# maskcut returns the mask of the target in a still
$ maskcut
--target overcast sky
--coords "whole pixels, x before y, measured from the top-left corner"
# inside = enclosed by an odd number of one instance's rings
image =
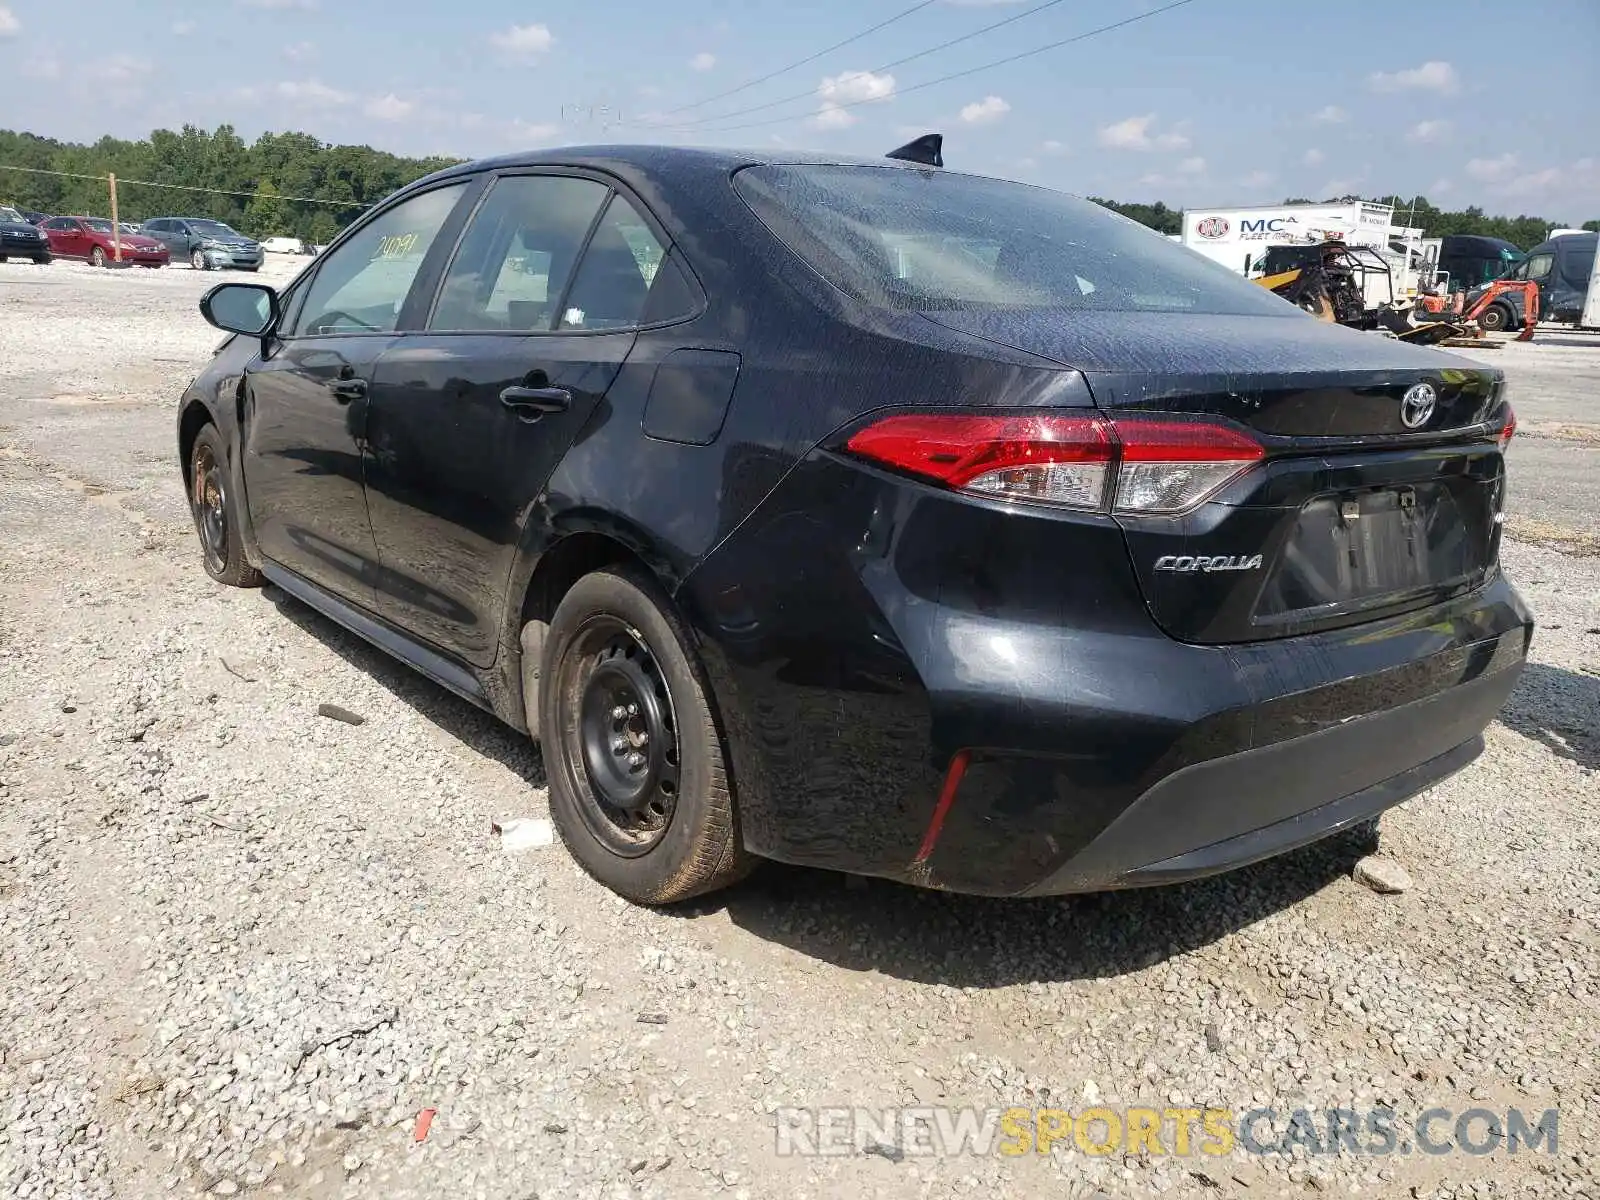
[[[1600,215],[1600,0],[1320,0],[1195,0],[1120,29],[928,88],[917,85],[1160,8],[1171,0],[934,0],[881,30],[759,85],[714,98],[905,11],[914,0],[675,0],[591,0],[583,5],[486,0],[454,7],[406,0],[78,0],[0,0],[0,125],[71,140],[143,135],[153,127],[230,122],[246,137],[286,128],[407,153],[483,154],[575,142],[657,141],[880,153],[927,129],[945,132],[947,164],[1085,193],[1194,206],[1274,202],[1288,195],[1423,191],[1434,203],[1579,222]],[[891,64],[1007,17],[1013,23],[957,46]]]

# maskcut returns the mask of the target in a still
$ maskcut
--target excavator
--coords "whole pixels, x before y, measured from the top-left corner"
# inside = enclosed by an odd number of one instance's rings
[[[1511,291],[1521,291],[1525,298],[1525,327],[1518,340],[1531,340],[1538,314],[1537,285],[1515,280],[1497,280],[1461,314],[1437,310],[1425,303],[1410,307],[1393,302],[1392,270],[1380,254],[1368,247],[1350,245],[1339,238],[1327,238],[1315,244],[1271,247],[1263,258],[1262,274],[1253,281],[1301,308],[1319,319],[1353,328],[1381,332],[1412,344],[1435,345],[1467,337],[1479,317],[1499,297]],[[1369,304],[1365,282],[1376,274],[1390,281],[1388,303]]]

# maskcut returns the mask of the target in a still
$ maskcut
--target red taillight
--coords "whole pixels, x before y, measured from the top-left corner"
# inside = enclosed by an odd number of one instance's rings
[[[1515,413],[1511,406],[1507,404],[1504,422],[1498,438],[1499,444],[1502,451],[1506,448],[1513,437],[1517,427]]]
[[[953,487],[998,498],[1087,509],[1169,515],[1195,506],[1264,456],[1264,447],[1238,429],[1204,422],[1070,415],[991,416],[958,414],[908,414],[888,417],[857,432],[846,444],[850,453]]]

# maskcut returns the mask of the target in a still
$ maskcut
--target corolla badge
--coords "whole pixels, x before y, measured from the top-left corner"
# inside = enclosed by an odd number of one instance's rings
[[[1437,400],[1437,392],[1431,384],[1421,383],[1410,388],[1404,395],[1401,402],[1401,420],[1407,429],[1418,429],[1427,424],[1435,412]]]
[[[1261,569],[1264,556],[1256,554],[1251,556],[1237,555],[1197,556],[1162,556],[1153,564],[1156,571],[1192,572],[1244,571]]]

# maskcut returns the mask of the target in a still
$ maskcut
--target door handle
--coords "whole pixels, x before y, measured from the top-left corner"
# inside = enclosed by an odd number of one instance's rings
[[[328,383],[328,387],[334,398],[339,404],[345,404],[365,396],[367,389],[366,380],[358,378],[332,380]]]
[[[571,393],[564,388],[546,387],[509,386],[500,392],[501,403],[506,407],[517,412],[520,420],[530,423],[539,420],[547,413],[565,412],[571,405]]]

